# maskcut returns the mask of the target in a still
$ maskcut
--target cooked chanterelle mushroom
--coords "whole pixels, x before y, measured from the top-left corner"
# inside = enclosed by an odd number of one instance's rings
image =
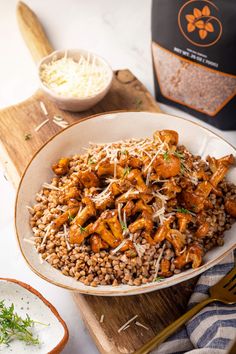
[[[107,144],[91,144],[84,155],[76,155],[69,158],[61,158],[52,168],[56,176],[52,180],[51,184],[44,184],[42,189],[36,196],[37,203],[30,210],[32,214],[30,222],[35,236],[35,247],[43,258],[65,275],[69,275],[89,285],[110,284],[115,285],[119,284],[140,285],[164,277],[169,277],[190,267],[196,268],[202,264],[205,252],[214,246],[223,244],[223,232],[230,227],[236,217],[236,186],[226,182],[225,176],[234,163],[234,157],[230,155],[217,159],[209,156],[205,162],[198,156],[194,156],[183,146],[178,145],[179,139],[178,132],[171,130],[155,131],[153,138],[135,139]]]

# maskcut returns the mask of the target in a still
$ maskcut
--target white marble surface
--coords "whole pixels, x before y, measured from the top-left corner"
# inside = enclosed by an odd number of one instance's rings
[[[153,94],[153,86],[150,50],[150,10],[151,0],[65,0],[27,0],[26,2],[37,13],[43,24],[54,47],[58,49],[63,48],[77,47],[91,50],[105,57],[111,64],[114,69],[121,68],[129,68],[149,89]],[[83,324],[76,307],[73,302],[69,292],[46,283],[28,269],[19,251],[14,234],[13,212],[15,192],[9,182],[5,180],[2,167],[0,174],[0,276],[16,278],[29,283],[37,289],[54,304],[68,325],[70,333],[70,340],[64,352],[66,354],[95,354],[97,351]],[[30,96],[37,87],[37,79],[35,66],[27,50],[18,30],[15,14],[16,0],[0,0],[0,78],[1,82],[0,95],[0,108],[16,103]],[[236,132],[221,132],[213,129],[232,143],[236,144]],[[174,109],[162,106],[165,111],[194,120],[196,119]]]

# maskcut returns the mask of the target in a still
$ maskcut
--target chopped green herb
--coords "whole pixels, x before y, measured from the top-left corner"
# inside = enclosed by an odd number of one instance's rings
[[[174,155],[180,159],[183,159],[185,157],[184,154],[176,151],[175,150]]]
[[[197,215],[193,212],[187,209],[183,208],[179,208],[175,209],[172,209],[178,212],[186,214],[189,214],[193,216]],[[194,206],[190,207],[194,210],[195,207]]]
[[[165,279],[165,278],[161,276],[157,276],[159,277],[156,277],[154,281],[156,282],[160,282]]]
[[[73,216],[70,214],[69,213],[68,218],[69,222],[72,222],[74,220],[75,216]]]
[[[30,133],[25,133],[24,137],[24,141],[25,139],[26,141],[31,139],[31,137],[32,137]]]
[[[163,155],[164,160],[168,160],[169,158],[169,154],[167,150]]]
[[[186,169],[185,165],[181,162],[180,169],[181,174],[182,174],[186,173]]]
[[[25,320],[14,311],[14,306],[13,302],[9,308],[4,305],[4,299],[0,303],[0,346],[3,344],[8,345],[13,339],[17,339],[23,341],[27,344],[37,345],[40,344],[39,339],[32,334],[31,330],[32,326],[37,322],[31,319],[27,313]],[[43,325],[45,324],[40,323]]]
[[[81,232],[85,232],[86,230],[86,228],[85,228],[81,226],[80,225],[80,230]]]
[[[125,167],[124,170],[123,177],[124,177],[130,173],[131,169],[130,167]]]
[[[177,208],[176,211],[181,213],[190,214],[190,211],[184,208]]]
[[[91,165],[91,164],[95,164],[95,160],[94,162],[92,158],[89,158],[88,160],[88,164]]]
[[[127,155],[128,153],[128,151],[126,150],[121,150],[121,154],[123,155]]]
[[[128,228],[122,220],[121,222],[121,226],[123,231],[126,231]]]
[[[140,110],[141,108],[141,106],[143,102],[140,98],[136,97],[138,98],[135,98],[134,102],[136,110]]]

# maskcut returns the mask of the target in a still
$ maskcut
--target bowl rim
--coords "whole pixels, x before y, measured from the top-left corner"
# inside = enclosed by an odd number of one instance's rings
[[[27,165],[20,179],[16,194],[14,212],[14,220],[15,234],[19,248],[24,259],[31,270],[41,278],[50,283],[62,288],[79,293],[84,294],[98,296],[114,296],[137,295],[154,291],[164,288],[170,287],[199,275],[208,269],[217,264],[232,251],[236,248],[236,242],[220,256],[200,266],[199,268],[193,269],[187,274],[184,272],[179,276],[177,280],[173,282],[172,277],[165,279],[165,286],[161,286],[162,282],[156,282],[145,284],[145,287],[141,285],[137,287],[130,286],[130,289],[123,290],[114,288],[114,290],[107,293],[103,290],[99,290],[99,287],[95,287],[87,286],[86,289],[79,289],[69,285],[63,284],[58,281],[50,279],[42,273],[33,267],[24,252],[20,240],[19,234],[17,228],[17,208],[20,189],[26,173],[32,162],[42,149],[55,138],[67,130],[85,121],[95,119],[104,116],[115,114],[132,113],[143,114],[147,113],[153,116],[154,120],[157,115],[164,115],[168,117],[173,117],[197,126],[216,136],[227,144],[232,147],[236,155],[236,147],[218,134],[196,122],[191,121],[185,118],[180,117],[160,112],[153,112],[143,111],[139,112],[126,110],[122,110],[95,114],[82,118],[78,121],[74,122],[70,125],[62,130],[59,131],[43,144],[33,155]]]
[[[62,339],[60,341],[48,354],[56,354],[62,351],[68,341],[69,337],[69,333],[68,328],[65,322],[60,315],[55,307],[37,290],[28,284],[16,279],[10,278],[0,277],[0,282],[3,281],[12,283],[16,284],[30,292],[38,297],[50,310],[58,320],[62,326],[64,330],[64,334]]]
[[[113,78],[113,71],[109,63],[101,56],[93,52],[84,49],[74,48],[67,48],[69,49],[64,49],[56,50],[41,59],[39,63],[37,65],[37,72],[40,85],[41,89],[46,93],[51,96],[56,100],[60,100],[61,101],[66,102],[69,100],[75,102],[88,102],[93,99],[97,97],[103,93],[108,91],[111,85]],[[91,96],[82,98],[78,97],[70,96],[66,96],[60,95],[46,86],[41,79],[40,75],[41,67],[44,63],[46,60],[52,61],[53,56],[56,55],[65,53],[66,52],[68,53],[73,52],[79,54],[89,54],[96,57],[101,61],[102,61],[107,68],[108,69],[109,77],[105,87],[95,94]],[[70,57],[70,53],[68,56]]]

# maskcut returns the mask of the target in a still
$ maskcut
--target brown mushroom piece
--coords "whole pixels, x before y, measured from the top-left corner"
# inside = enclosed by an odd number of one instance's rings
[[[158,155],[153,162],[153,168],[155,169],[156,173],[160,178],[164,178],[164,179],[173,177],[179,174],[180,173],[181,163],[179,158],[172,154],[168,154],[166,159],[163,155]]]
[[[70,208],[54,220],[52,224],[52,229],[58,231],[62,225],[66,223],[70,218],[71,217],[75,217],[79,210],[79,206],[75,206]]]
[[[100,199],[96,200],[94,198],[94,203],[97,210],[100,211],[105,211],[106,209],[114,206],[114,200],[113,196],[108,194],[106,197],[99,200]]]
[[[229,155],[227,155],[221,158],[217,159],[213,157],[208,156],[207,159],[206,159],[209,164],[210,170],[211,168],[212,173],[215,173],[220,164],[223,164],[228,165],[228,166],[233,164],[235,160],[233,155],[231,154]]]
[[[92,217],[96,215],[96,211],[94,203],[89,197],[85,197],[84,199],[83,197],[82,203],[86,205],[85,206],[77,215],[74,219],[70,228],[69,234],[69,238],[71,243],[80,243],[77,241],[81,239],[81,229],[86,222]]]
[[[142,160],[134,156],[130,156],[127,151],[127,153],[125,154],[121,154],[121,155],[119,159],[119,165],[125,168],[127,166],[131,167],[135,169],[141,168],[143,164]]]
[[[199,184],[195,191],[191,190],[186,190],[182,191],[180,198],[184,206],[188,209],[193,211],[197,213],[204,209],[204,204],[206,199],[210,193],[212,189],[212,185],[207,181],[204,181]]]
[[[127,240],[124,245],[120,248],[120,251],[124,252],[128,250],[132,250],[135,251],[135,249],[134,245],[132,241],[127,239]]]
[[[226,212],[232,216],[234,218],[236,218],[236,200],[234,199],[227,199],[225,203],[225,208]]]
[[[131,200],[129,200],[123,208],[123,213],[124,211],[127,217],[128,215],[128,217],[132,215],[134,206],[135,206],[134,202]]]
[[[187,213],[184,213],[178,212],[177,211],[176,216],[178,220],[178,227],[180,232],[182,233],[186,231],[187,226],[190,221],[191,223],[192,218],[191,214]]]
[[[141,217],[139,218],[131,224],[129,226],[129,232],[133,234],[138,231],[143,230],[142,236],[151,244],[155,244],[156,243],[151,236],[151,233],[153,229],[153,226],[152,215],[147,212],[148,211],[143,211]]]
[[[192,263],[192,268],[197,268],[201,265],[202,261],[203,254],[203,250],[201,246],[197,244],[191,244],[193,245],[189,245],[185,251],[174,260],[174,264],[177,269],[181,269],[185,267],[187,264]]]
[[[148,190],[148,188],[143,179],[141,171],[137,169],[133,169],[128,175],[127,178],[137,189],[139,191],[143,193],[146,193]]]
[[[139,199],[135,204],[132,210],[132,215],[136,214],[137,212],[141,212],[145,211],[149,214],[152,214],[153,212],[152,207],[144,202],[142,199]]]
[[[170,261],[164,258],[161,260],[160,267],[160,275],[165,277],[169,277],[174,273],[170,271],[170,267],[171,265]]]
[[[157,141],[165,142],[169,145],[177,145],[178,143],[178,133],[176,131],[172,130],[160,130],[162,131],[158,131],[154,132],[153,136],[154,140],[159,140]]]
[[[200,211],[204,209],[204,205],[205,201],[211,192],[212,191],[218,194],[217,185],[222,181],[226,174],[230,166],[234,161],[233,155],[229,155],[219,160],[215,160],[215,168],[213,168],[214,172],[209,181],[204,181],[200,183],[197,187],[195,191],[183,191],[182,196],[183,201],[186,207],[198,213]],[[219,195],[223,194],[219,190]]]
[[[175,253],[177,256],[180,255],[184,248],[186,243],[186,240],[184,234],[183,234],[179,231],[175,229],[171,229],[167,232],[166,237],[167,241],[169,241],[172,245],[175,251]]]
[[[69,240],[71,244],[81,244],[84,240],[86,238],[93,233],[93,223],[90,223],[90,224],[85,227],[84,227],[74,224],[71,225],[69,235]]]
[[[95,173],[92,171],[87,170],[85,171],[79,171],[78,175],[80,180],[84,187],[89,188],[94,187],[98,187],[99,185],[99,180]]]
[[[70,187],[63,190],[60,190],[59,195],[59,196],[58,200],[60,204],[66,204],[72,199],[76,199],[80,197],[81,196],[81,192],[80,191],[77,187],[73,186],[74,187]]]
[[[177,193],[180,193],[182,189],[180,188],[182,187],[177,186],[175,180],[173,179],[169,179],[171,180],[167,181],[163,184],[163,188],[166,192],[164,193],[168,196],[168,200],[169,199],[175,198]]]
[[[106,242],[101,239],[98,235],[94,234],[90,236],[90,242],[91,248],[94,253],[99,253],[101,249],[107,249],[109,246]]]
[[[100,219],[102,220],[108,225],[114,236],[117,240],[123,240],[122,228],[120,223],[118,219],[118,214],[117,210],[107,210],[101,214]]]
[[[115,237],[112,233],[112,232],[107,229],[106,226],[105,222],[103,221],[99,218],[93,225],[93,229],[92,227],[93,233],[99,234],[98,235],[112,248],[113,248],[117,247],[120,243],[120,239],[115,238]]]
[[[141,198],[140,197],[140,192],[134,189],[132,189],[128,191],[119,196],[116,200],[116,204],[123,203],[125,203],[129,201],[129,200],[133,200]]]
[[[100,177],[106,175],[114,176],[114,175],[116,171],[116,177],[121,178],[124,176],[124,168],[122,167],[118,164],[111,163],[110,161],[105,161],[101,163],[100,163],[97,170],[97,175]]]
[[[117,196],[129,190],[132,186],[132,184],[128,181],[123,179],[116,182],[112,182],[110,185],[109,190],[113,196]]]
[[[77,215],[73,221],[73,224],[80,225],[78,226],[83,226],[88,220],[91,217],[96,215],[96,211],[94,203],[89,197],[86,197],[82,199],[82,203],[86,205],[85,206]]]
[[[66,175],[64,174],[68,173],[69,169],[69,162],[70,162],[69,158],[61,158],[56,164],[52,165],[52,169],[55,174],[59,176]]]
[[[167,220],[164,221],[163,225],[159,226],[154,236],[154,241],[158,243],[162,242],[166,237],[168,233],[170,230],[170,224],[174,221],[174,217],[170,216]]]
[[[196,177],[198,180],[202,180],[206,181],[209,180],[209,176],[203,169],[199,169],[201,170],[196,171]]]
[[[195,233],[195,237],[199,238],[203,238],[206,237],[210,229],[210,224],[207,222],[205,222],[200,225]]]
[[[235,162],[233,155],[228,155],[224,157],[215,161],[215,166],[216,168],[210,180],[210,182],[214,188],[216,188],[218,184],[222,181],[228,171],[229,167]]]

